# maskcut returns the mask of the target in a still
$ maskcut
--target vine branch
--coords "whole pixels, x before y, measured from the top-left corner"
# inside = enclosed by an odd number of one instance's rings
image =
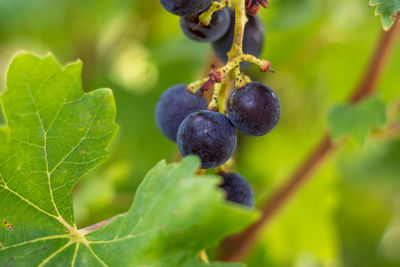
[[[271,218],[278,212],[311,177],[315,171],[324,161],[340,144],[334,144],[330,136],[327,132],[308,157],[304,161],[301,165],[289,178],[286,183],[274,193],[262,204],[261,209],[262,214],[260,220],[248,228],[243,232],[224,241],[222,245],[220,259],[227,261],[234,261],[241,260],[246,257],[253,247],[261,230],[269,223]],[[378,80],[381,75],[400,28],[400,23],[397,21],[390,30],[382,33],[371,59],[359,83],[350,97],[349,102],[355,103],[364,98],[376,90]]]

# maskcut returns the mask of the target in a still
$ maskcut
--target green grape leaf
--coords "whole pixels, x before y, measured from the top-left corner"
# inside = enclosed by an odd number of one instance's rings
[[[371,5],[369,6],[377,6],[375,11],[375,15],[377,15],[381,16],[382,24],[384,30],[388,30],[394,23],[396,19],[396,15],[400,12],[400,0],[370,0],[369,4]]]
[[[214,263],[207,265],[197,256],[201,250],[212,245],[224,236],[239,231],[257,218],[258,212],[224,201],[223,191],[215,186],[221,181],[213,176],[202,176],[200,180],[195,174],[200,164],[197,157],[187,157],[179,164],[167,165],[162,161],[148,173],[137,191],[133,205],[126,214],[117,216],[105,226],[91,233],[88,229],[77,229],[73,213],[72,190],[77,181],[86,173],[108,157],[107,147],[119,127],[114,123],[116,112],[112,91],[108,89],[99,89],[85,94],[82,89],[81,76],[82,64],[78,61],[63,68],[51,54],[43,59],[27,53],[21,53],[14,58],[7,73],[7,89],[1,96],[2,106],[7,123],[0,131],[0,266],[241,266],[236,264]]]
[[[363,144],[371,128],[376,127],[382,127],[386,122],[386,109],[385,104],[377,98],[379,97],[373,96],[365,99],[355,105],[345,104],[339,104],[332,109],[328,117],[328,122],[330,126],[332,137],[336,140],[344,134],[350,134],[361,144]]]

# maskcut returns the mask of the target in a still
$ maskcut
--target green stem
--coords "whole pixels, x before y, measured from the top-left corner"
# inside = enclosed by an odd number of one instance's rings
[[[227,104],[226,106],[227,99],[229,95],[232,82],[230,75],[228,75],[224,77],[224,78],[221,85],[221,88],[219,96],[219,112],[226,114],[227,112]]]
[[[202,250],[199,255],[200,259],[206,264],[210,264],[207,254],[205,250]]]
[[[246,61],[257,65],[262,72],[271,71],[269,61],[265,60],[259,59],[253,55],[249,54],[245,54],[241,53],[240,55],[236,57],[229,60],[226,65],[214,71],[219,74],[221,80],[226,81],[224,77],[231,74],[233,71],[235,75],[231,77],[235,81],[237,76],[241,80],[240,65],[241,62]],[[188,85],[188,89],[192,94],[196,93],[203,84],[210,79],[207,77],[192,83]],[[246,75],[246,82],[250,81]]]
[[[221,2],[217,1],[212,2],[212,3],[209,9],[201,14],[199,17],[199,19],[200,23],[206,26],[208,26],[210,23],[212,19],[212,15],[217,11],[222,10],[224,7],[229,6],[229,1],[227,0],[222,0]]]
[[[232,47],[230,51],[228,53],[228,62],[236,57],[237,57],[243,54],[242,49],[243,37],[245,25],[247,22],[247,18],[245,8],[245,0],[232,0],[232,4],[235,10],[235,22],[234,35]]]
[[[194,94],[198,91],[202,84],[204,84],[209,78],[207,77],[205,78],[204,78],[200,80],[189,84],[187,88],[187,90],[193,94]]]
[[[221,89],[221,83],[216,83],[214,86],[214,90],[213,94],[212,99],[208,107],[208,110],[214,111],[218,112],[219,110],[219,96]]]
[[[228,61],[226,65],[221,68],[220,69],[223,75],[228,73],[236,68],[239,68],[241,62],[246,61],[254,64],[258,66],[261,71],[265,72],[270,70],[270,65],[269,61],[259,59],[253,55],[249,54],[242,54],[241,50],[239,55],[229,60]],[[232,50],[231,50],[228,54],[232,52]]]
[[[271,71],[269,61],[260,59],[250,54],[244,54],[242,48],[245,25],[248,20],[246,14],[246,5],[245,0],[223,0],[220,2],[213,2],[210,8],[199,17],[199,20],[206,25],[210,22],[213,12],[221,9],[228,5],[232,5],[235,11],[235,22],[233,42],[230,51],[227,53],[228,57],[228,61],[225,66],[212,71],[208,77],[190,84],[188,86],[188,90],[192,93],[196,93],[204,84],[203,90],[207,90],[214,84],[214,91],[213,96],[208,108],[210,110],[218,111],[222,113],[226,113],[226,101],[229,94],[233,87],[240,89],[244,87],[247,82],[251,81],[249,77],[241,73],[240,68],[240,63],[246,61],[257,65],[262,72]]]

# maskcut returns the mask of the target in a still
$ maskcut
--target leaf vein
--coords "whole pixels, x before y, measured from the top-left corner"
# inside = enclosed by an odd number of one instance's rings
[[[41,267],[45,265],[53,258],[67,248],[74,242],[70,241],[68,242],[63,246],[50,255],[41,262],[38,266],[39,267]]]
[[[30,240],[4,247],[1,247],[0,250],[1,251],[8,249],[9,249],[21,246],[38,242],[43,241],[57,239],[69,239],[70,237],[71,236],[66,234],[64,235],[58,235],[43,237]]]
[[[76,243],[75,249],[74,252],[71,263],[71,267],[73,267],[75,264],[76,259],[80,244],[81,243]]]
[[[48,170],[49,168],[48,164],[47,149],[47,141],[46,136],[47,134],[45,130],[44,125],[37,106],[35,98],[33,97],[31,89],[29,83],[27,83],[27,87],[29,95],[35,108],[35,111],[37,115],[39,122],[40,122],[43,133],[43,147],[45,160],[46,166],[49,189],[52,204],[58,216],[61,217],[56,204],[54,200],[51,183],[50,174]],[[25,71],[25,80],[26,78],[26,73]]]
[[[17,192],[13,190],[6,185],[0,185],[0,187],[1,187],[13,194],[34,208],[48,216],[49,216],[59,221],[59,218],[53,214],[50,213],[44,210],[27,199],[25,198]]]
[[[81,139],[78,144],[69,151],[55,166],[49,173],[50,175],[63,163],[65,159],[75,151],[82,143],[87,137],[97,117],[97,115],[101,107],[101,104],[100,104],[97,109],[95,115],[94,113],[93,118],[90,123],[85,134]],[[104,102],[105,98],[105,96],[104,96],[102,101]]]
[[[104,266],[109,267],[109,265],[104,262],[95,252],[91,247],[89,244],[85,244],[86,246],[96,259]]]

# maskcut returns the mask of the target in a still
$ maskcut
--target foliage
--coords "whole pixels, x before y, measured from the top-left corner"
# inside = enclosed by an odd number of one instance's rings
[[[10,66],[7,78],[7,90],[1,98],[8,125],[2,128],[0,178],[0,218],[3,226],[0,230],[0,263],[14,265],[74,265],[88,264],[92,266],[110,265],[115,266],[136,266],[144,264],[167,266],[203,266],[200,260],[195,260],[200,250],[211,245],[224,236],[242,229],[256,218],[256,213],[225,203],[222,191],[217,191],[217,185],[220,181],[213,176],[197,179],[194,173],[199,167],[199,159],[192,157],[185,158],[180,165],[161,162],[149,172],[139,188],[131,209],[124,215],[120,215],[99,231],[91,232],[77,229],[73,214],[71,191],[78,179],[107,157],[106,147],[116,132],[114,100],[110,89],[100,89],[83,94],[80,78],[82,65],[79,61],[62,68],[51,54],[42,59],[30,54],[21,53],[15,57]]]
[[[331,133],[333,138],[337,139],[346,133],[351,134],[359,143],[363,144],[371,128],[376,126],[380,127],[384,126],[386,119],[386,109],[384,104],[376,97],[369,97],[354,105],[346,104],[336,105],[331,111],[329,115],[328,121],[330,124]]]
[[[76,223],[79,229],[130,209],[135,190],[147,172],[164,157],[170,162],[176,161],[176,146],[157,131],[154,119],[154,108],[159,97],[169,86],[179,83],[188,83],[203,77],[210,46],[192,42],[183,35],[179,27],[179,19],[164,11],[158,1],[138,0],[112,0],[90,1],[68,0],[2,0],[0,6],[0,87],[5,88],[5,71],[13,55],[21,48],[42,55],[51,50],[63,63],[81,58],[84,63],[83,76],[84,88],[88,91],[103,86],[112,88],[118,109],[116,120],[121,128],[110,148],[112,153],[109,160],[88,174],[75,188],[73,193]],[[344,102],[358,81],[365,65],[382,31],[381,18],[373,16],[374,8],[369,8],[366,0],[339,0],[335,1],[303,0],[270,1],[270,8],[258,12],[266,28],[266,42],[261,57],[269,60],[277,74],[263,74],[249,68],[248,73],[253,80],[266,83],[278,92],[282,107],[281,122],[267,137],[257,138],[241,136],[235,163],[232,167],[249,180],[255,190],[256,207],[278,187],[308,154],[326,129],[327,114],[337,103]],[[369,134],[362,149],[348,142],[327,161],[311,180],[271,223],[259,240],[257,247],[246,261],[251,266],[331,266],[335,264],[345,266],[399,266],[398,253],[389,254],[390,250],[398,251],[394,245],[400,238],[393,234],[399,225],[399,137],[395,136],[383,141],[377,134]],[[380,97],[390,113],[399,93],[398,87],[400,48],[397,41],[377,87]],[[387,125],[399,116],[387,118]],[[102,188],[105,184],[110,185],[106,191]]]
[[[373,6],[377,6],[376,8],[375,15],[377,15],[381,16],[382,23],[383,29],[387,30],[393,25],[399,12],[400,12],[400,1],[398,0],[370,0],[370,5]]]

